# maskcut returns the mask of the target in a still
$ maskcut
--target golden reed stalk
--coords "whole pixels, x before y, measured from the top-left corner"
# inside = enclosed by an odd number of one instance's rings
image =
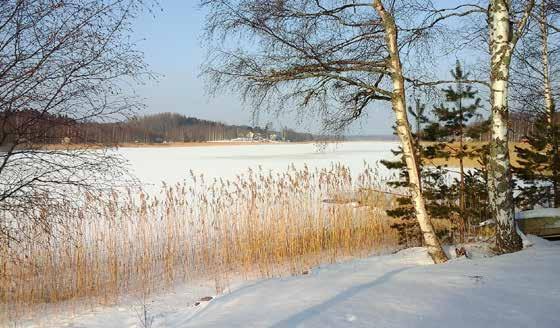
[[[291,167],[284,173],[269,173],[262,170],[252,171],[231,180],[214,179],[210,181],[191,173],[191,182],[163,187],[159,197],[154,197],[142,192],[113,191],[110,195],[86,195],[82,205],[64,204],[55,210],[65,232],[60,236],[38,232],[35,226],[24,227],[34,237],[14,247],[7,246],[0,249],[0,323],[24,317],[54,304],[75,305],[113,304],[122,296],[136,293],[144,295],[197,279],[215,280],[217,293],[227,288],[229,277],[259,278],[302,273],[315,265],[368,255],[397,247],[397,234],[389,227],[391,223],[384,210],[391,206],[392,195],[369,191],[382,188],[383,183],[375,170],[366,166],[354,181],[347,167],[333,164],[329,169],[314,170]]]

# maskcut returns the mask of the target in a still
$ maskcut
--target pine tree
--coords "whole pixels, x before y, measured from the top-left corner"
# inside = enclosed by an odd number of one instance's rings
[[[423,125],[429,123],[429,119],[426,115],[426,105],[421,103],[420,99],[416,98],[415,101],[415,107],[409,107],[408,110],[409,114],[414,118],[415,122],[415,130],[414,137],[417,146],[420,145],[420,141],[423,130]]]
[[[421,244],[421,239],[420,230],[415,215],[415,210],[410,197],[396,197],[397,206],[393,209],[387,211],[387,214],[392,217],[401,220],[397,223],[390,226],[399,232],[399,243],[408,247],[413,246],[417,246]],[[403,154],[402,147],[399,147],[390,151],[399,158],[393,161],[383,160],[380,163],[390,170],[399,170],[398,179],[387,183],[391,187],[398,189],[404,188],[408,188],[410,182],[408,176],[405,159]],[[414,118],[416,129],[413,135],[414,143],[414,147],[416,154],[421,154],[420,147],[420,133],[422,126],[427,120],[424,114],[425,109],[425,105],[421,104],[420,99],[415,99],[415,108],[409,107],[408,112]],[[421,156],[417,156],[420,176],[423,176],[422,161]]]
[[[488,168],[489,158],[489,146],[485,145],[476,149],[473,155],[477,158],[478,166],[475,168],[467,171],[465,175],[465,208],[463,215],[466,221],[472,226],[478,226],[481,222],[492,218],[492,214],[489,201],[488,182],[489,184]],[[482,126],[486,126],[486,130],[482,130],[483,133],[488,131],[488,123]]]
[[[425,124],[429,123],[429,119],[425,113],[426,109],[425,105],[421,103],[420,99],[415,99],[415,108],[409,107],[408,111],[412,118],[414,118],[415,133],[413,133],[414,145],[414,149],[417,155],[418,165],[422,179],[421,190],[426,202],[426,207],[429,214],[432,219],[448,218],[451,191],[445,180],[446,173],[441,167],[437,167],[428,169],[424,168],[424,148],[421,144]],[[390,216],[400,220],[391,226],[399,232],[399,243],[407,247],[420,245],[422,241],[421,231],[416,220],[414,208],[410,197],[396,197],[397,206],[386,213]],[[389,186],[395,188],[407,188],[409,185],[408,175],[402,149],[400,148],[392,150],[392,153],[400,158],[394,161],[382,160],[381,163],[390,170],[399,170],[399,179],[388,182]],[[440,231],[437,236],[441,239],[448,231]]]
[[[518,193],[516,199],[516,205],[521,209],[531,209],[536,206],[551,207],[560,207],[560,125],[558,121],[558,116],[550,118],[550,113],[543,114],[538,116],[535,122],[535,128],[531,134],[526,137],[527,142],[527,146],[516,146],[515,148],[518,158],[518,164],[514,168],[516,179],[516,186]]]
[[[408,112],[415,121],[414,145],[422,178],[422,194],[426,202],[426,207],[431,218],[449,220],[454,223],[449,230],[438,230],[438,237],[443,240],[446,236],[452,241],[464,241],[467,228],[466,223],[473,225],[491,217],[487,187],[488,181],[487,163],[488,159],[488,147],[467,147],[467,141],[488,131],[488,121],[473,126],[468,124],[473,118],[479,116],[480,99],[476,97],[477,91],[458,82],[456,87],[443,90],[450,106],[441,105],[434,108],[436,122],[430,122],[425,105],[416,99],[414,108],[408,108]],[[396,198],[397,206],[386,213],[400,220],[391,226],[398,230],[401,244],[408,246],[418,246],[421,242],[421,236],[410,197],[402,197]],[[450,180],[448,167],[431,165],[430,160],[435,158],[458,159],[461,163],[466,157],[478,159],[479,168],[467,170],[461,165],[459,179]],[[399,170],[398,180],[388,182],[389,186],[396,188],[407,188],[409,181],[401,148],[392,151],[395,156],[400,156],[396,161],[380,161],[388,169]],[[456,80],[466,79],[467,75],[463,73],[458,63],[452,74]],[[422,145],[422,141],[436,141],[426,146]]]
[[[461,226],[464,233],[464,225],[470,221],[467,205],[467,175],[473,188],[475,180],[472,173],[467,174],[465,167],[465,158],[475,158],[479,151],[476,147],[469,146],[468,142],[479,137],[484,131],[480,126],[472,127],[468,124],[476,117],[480,117],[481,100],[477,95],[478,91],[470,85],[465,85],[462,81],[469,79],[469,74],[464,72],[459,61],[457,61],[454,69],[451,73],[455,81],[454,85],[442,90],[445,96],[445,102],[434,108],[434,114],[437,122],[430,125],[426,131],[426,137],[436,143],[426,148],[426,157],[433,158],[457,159],[459,166],[459,178],[457,182],[458,208],[448,207],[462,219]]]

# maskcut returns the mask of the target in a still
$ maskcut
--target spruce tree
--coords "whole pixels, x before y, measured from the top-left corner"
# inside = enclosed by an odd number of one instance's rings
[[[482,222],[492,218],[492,214],[489,201],[489,193],[488,189],[489,177],[488,173],[489,153],[490,149],[488,144],[475,149],[473,154],[477,161],[478,165],[477,167],[467,171],[465,175],[465,209],[463,213],[464,220],[468,222],[471,226],[480,224]],[[486,130],[480,130],[483,132],[488,132],[488,124],[483,124],[482,127],[486,126]]]

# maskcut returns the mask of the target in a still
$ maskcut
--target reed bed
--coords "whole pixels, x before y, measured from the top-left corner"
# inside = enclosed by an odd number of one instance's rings
[[[192,173],[188,181],[172,186],[164,186],[157,198],[135,190],[115,190],[108,194],[86,194],[81,204],[62,204],[57,208],[45,209],[45,215],[55,215],[65,234],[38,233],[36,227],[21,227],[33,233],[33,238],[16,246],[4,245],[0,251],[0,322],[6,322],[27,316],[53,304],[112,304],[125,295],[137,294],[146,295],[182,283],[204,279],[212,279],[219,294],[227,287],[231,277],[256,278],[300,274],[314,266],[398,248],[398,237],[384,211],[394,202],[391,194],[371,190],[385,190],[375,169],[366,166],[360,174],[354,175],[343,165],[333,165],[327,169],[316,170],[289,168],[283,173],[270,173],[262,170],[250,171],[231,180],[211,179]]]

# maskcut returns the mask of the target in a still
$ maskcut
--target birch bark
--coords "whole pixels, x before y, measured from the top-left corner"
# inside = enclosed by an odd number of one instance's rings
[[[402,145],[408,173],[412,198],[418,222],[429,254],[436,264],[446,262],[448,259],[440,244],[426,209],[425,201],[422,195],[421,188],[421,179],[419,170],[417,154],[414,150],[412,134],[406,111],[405,88],[397,40],[397,30],[395,22],[391,14],[385,10],[381,0],[374,0],[373,5],[380,17],[384,28],[386,41],[390,56],[389,61],[393,88],[392,99],[392,107],[396,116],[396,129]]]
[[[490,204],[497,224],[496,241],[496,250],[500,253],[508,253],[522,249],[522,241],[516,230],[514,219],[513,188],[509,155],[508,134],[508,87],[511,59],[514,48],[518,38],[525,26],[535,0],[529,0],[526,12],[519,24],[517,31],[513,31],[511,13],[511,0],[491,0],[488,12],[488,19],[490,38],[489,48],[491,56],[490,75],[492,123],[491,129],[492,137],[490,148],[489,169],[489,188]]]

